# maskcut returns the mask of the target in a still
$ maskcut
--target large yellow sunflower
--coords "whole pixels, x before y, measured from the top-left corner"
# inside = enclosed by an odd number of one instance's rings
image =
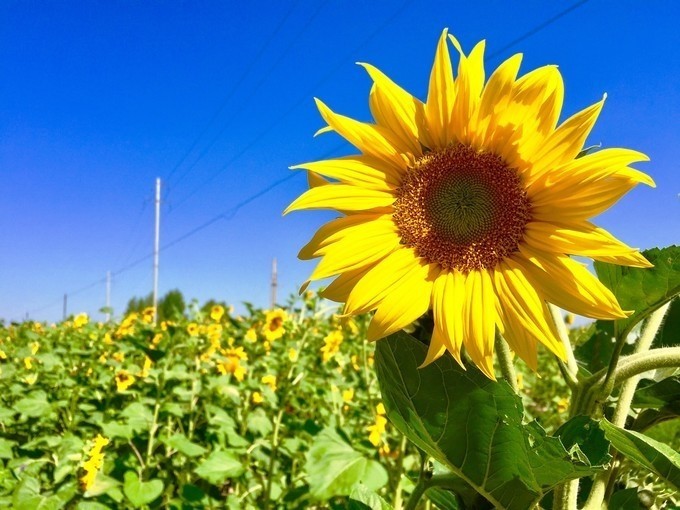
[[[371,65],[361,64],[373,80],[369,102],[375,123],[365,123],[337,114],[317,99],[318,109],[328,126],[320,131],[335,131],[355,146],[362,154],[298,165],[309,172],[311,188],[291,204],[285,212],[304,209],[336,209],[342,216],[322,226],[300,253],[300,259],[322,258],[309,280],[338,276],[322,295],[345,304],[346,315],[376,310],[368,330],[369,341],[394,333],[432,309],[435,326],[427,359],[428,363],[448,351],[460,362],[463,345],[473,361],[487,376],[493,378],[493,352],[496,327],[516,353],[535,370],[538,342],[563,359],[566,352],[554,328],[547,302],[581,315],[604,320],[626,317],[615,297],[580,263],[570,258],[571,254],[628,266],[649,267],[643,256],[587,220],[610,207],[639,182],[654,186],[651,177],[627,165],[648,159],[643,153],[621,148],[605,149],[577,158],[602,108],[604,99],[557,125],[563,101],[563,81],[556,66],[545,66],[517,78],[522,55],[514,55],[499,66],[485,83],[483,40],[466,56],[455,38],[444,31],[438,43],[426,103],[415,98]],[[449,40],[459,53],[458,73],[454,80],[448,45]]]

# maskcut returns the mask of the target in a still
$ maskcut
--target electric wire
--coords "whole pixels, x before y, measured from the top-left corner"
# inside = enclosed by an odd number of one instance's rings
[[[255,86],[249,89],[249,95],[253,97],[260,88],[267,80],[271,73],[282,61],[297,41],[299,37],[307,31],[326,4],[319,1],[317,8],[300,30],[296,32],[297,38],[292,38],[286,47],[278,56],[272,65],[261,75],[260,79]],[[166,183],[166,186],[174,188],[183,180],[196,165],[210,150],[217,141],[232,124],[238,116],[247,106],[247,102],[241,102],[239,108],[230,115],[228,120],[203,149],[196,159],[187,167],[179,175],[173,183]],[[164,199],[167,201],[170,193],[169,187]],[[169,212],[172,212],[172,207]]]
[[[266,50],[283,27],[296,6],[296,2],[292,2],[290,7],[284,15],[275,29],[271,33],[254,58],[250,60],[249,65],[232,87],[218,108],[209,121],[177,163],[172,169],[164,180],[169,181],[173,174],[179,169],[186,159],[196,147],[199,142],[207,132],[212,124],[216,121],[236,92],[245,80],[261,57],[264,55]]]

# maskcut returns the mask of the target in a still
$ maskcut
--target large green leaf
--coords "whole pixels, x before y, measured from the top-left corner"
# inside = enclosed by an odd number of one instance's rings
[[[202,446],[189,440],[184,434],[175,434],[168,438],[163,438],[162,441],[168,446],[189,457],[200,456],[208,450]]]
[[[422,370],[418,368],[425,358],[426,346],[404,333],[397,333],[377,343],[375,356],[378,376],[385,405],[391,422],[417,446],[463,479],[478,492],[498,507],[510,509],[529,509],[548,491],[561,482],[591,474],[600,469],[571,454],[565,449],[558,438],[546,436],[538,424],[524,425],[521,400],[506,383],[492,382],[472,366],[464,371],[448,354]]]
[[[369,459],[359,452],[355,450],[332,428],[323,429],[316,437],[306,457],[306,470],[312,498],[319,500],[327,500],[334,496],[349,496],[356,484],[361,483],[368,489],[374,491],[384,486],[388,480],[388,475],[384,467],[376,461]]]
[[[680,376],[672,376],[657,382],[643,380],[640,386],[635,393],[632,405],[635,408],[659,408],[680,415]]]
[[[653,347],[671,347],[680,345],[680,298],[675,298],[672,302],[669,309],[666,314],[663,325],[659,330],[653,344]]]
[[[216,450],[209,455],[194,471],[200,477],[215,485],[220,485],[230,478],[235,478],[244,473],[245,469],[240,459],[234,454],[230,452],[222,450]]]
[[[655,473],[680,490],[680,454],[667,445],[640,433],[620,428],[603,419],[600,424],[612,446],[623,455]]]
[[[611,290],[617,298],[622,308],[634,312],[630,317],[615,322],[620,333],[627,333],[640,321],[667,302],[680,293],[680,247],[674,245],[664,248],[656,248],[643,251],[643,255],[653,264],[654,268],[637,268],[622,266],[596,261],[594,265],[597,274],[601,282]]]
[[[164,487],[163,482],[159,479],[155,479],[150,481],[144,482],[140,480],[135,472],[131,471],[126,471],[124,477],[123,492],[134,508],[138,508],[150,503],[156,499],[162,494]]]
[[[388,503],[380,496],[376,492],[369,489],[363,484],[359,483],[354,486],[351,491],[349,504],[347,506],[348,510],[394,510],[393,506]]]

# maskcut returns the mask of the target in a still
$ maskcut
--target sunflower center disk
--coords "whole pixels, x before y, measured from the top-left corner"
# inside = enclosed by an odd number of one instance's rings
[[[530,203],[517,171],[509,166],[499,157],[490,153],[478,152],[467,146],[459,144],[425,155],[408,171],[398,190],[394,218],[404,244],[415,248],[417,254],[431,263],[438,263],[448,269],[456,269],[465,273],[475,269],[492,268],[502,259],[516,251],[530,217]]]

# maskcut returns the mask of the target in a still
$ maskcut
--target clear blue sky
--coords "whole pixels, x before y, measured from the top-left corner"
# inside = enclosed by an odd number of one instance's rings
[[[341,113],[369,120],[367,97],[371,81],[355,61],[371,62],[423,99],[436,43],[442,28],[449,27],[468,51],[479,39],[487,39],[487,54],[493,54],[575,3],[532,1],[439,2],[291,1],[272,2],[51,1],[5,0],[0,9],[0,319],[60,320],[62,294],[85,287],[151,252],[154,178],[167,179],[162,210],[162,244],[167,244],[289,174],[288,166],[317,158],[341,145],[337,135],[311,136],[322,124],[311,97],[318,96]],[[596,221],[630,244],[644,248],[680,242],[680,141],[677,134],[680,115],[678,1],[624,2],[590,0],[486,63],[492,67],[514,52],[524,52],[523,72],[545,64],[559,64],[566,83],[565,117],[609,94],[604,111],[588,143],[637,148],[653,159],[642,167],[655,178],[658,188],[638,188]],[[220,220],[161,253],[160,292],[179,287],[187,297],[267,306],[271,258],[279,260],[280,293],[292,293],[314,265],[296,260],[297,250],[329,215],[325,213],[296,213],[282,219],[281,210],[307,186],[300,174],[241,208],[230,220]],[[152,284],[150,259],[114,277],[111,302],[120,313],[131,296],[149,293]],[[96,312],[105,303],[103,282],[69,298],[69,312]],[[177,166],[202,132],[194,150]],[[352,152],[347,146],[335,154]]]

